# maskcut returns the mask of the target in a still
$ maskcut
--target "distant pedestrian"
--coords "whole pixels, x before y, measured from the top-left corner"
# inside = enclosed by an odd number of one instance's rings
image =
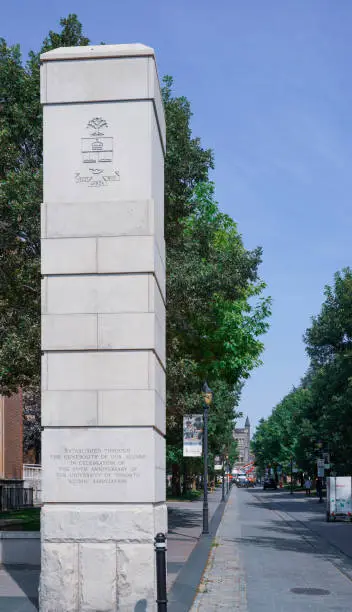
[[[324,500],[322,499],[323,493],[323,485],[322,480],[321,478],[317,478],[316,484],[316,488],[317,494],[319,497],[319,501],[320,503]]]
[[[304,484],[307,497],[308,496],[310,496],[311,492],[311,488],[312,484],[310,479],[311,478],[307,477]]]

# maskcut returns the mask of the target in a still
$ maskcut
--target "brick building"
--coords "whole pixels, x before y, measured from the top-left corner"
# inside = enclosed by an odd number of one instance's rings
[[[4,396],[0,396],[0,479],[10,479],[21,480],[23,476],[23,412],[22,391],[9,397]]]

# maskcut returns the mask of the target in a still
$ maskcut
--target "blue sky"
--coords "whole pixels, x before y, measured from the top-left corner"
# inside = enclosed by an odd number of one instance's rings
[[[156,48],[160,75],[170,74],[174,77],[176,92],[189,98],[192,105],[194,134],[200,136],[204,145],[214,149],[216,166],[213,176],[220,207],[237,221],[247,247],[263,246],[264,251],[261,274],[273,299],[271,328],[265,339],[264,365],[254,372],[243,393],[241,408],[254,425],[261,416],[267,416],[273,407],[303,375],[307,364],[301,335],[321,306],[324,285],[331,282],[335,271],[351,263],[352,119],[352,40],[351,36],[352,4],[349,0],[251,0],[224,0],[216,3],[209,0],[102,0],[98,3],[80,0],[0,0],[1,17],[0,34],[10,43],[20,42],[25,55],[31,49],[37,49],[50,28],[57,31],[59,18],[71,12],[77,13],[92,44],[142,42]]]

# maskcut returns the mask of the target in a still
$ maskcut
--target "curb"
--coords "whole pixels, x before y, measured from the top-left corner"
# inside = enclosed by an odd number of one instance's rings
[[[201,535],[196,545],[185,564],[180,571],[168,595],[168,612],[187,612],[191,607],[197,594],[197,591],[203,575],[208,563],[209,557],[212,551],[212,544],[223,515],[230,493],[230,491],[225,502],[220,502],[211,520],[210,524],[209,535]]]

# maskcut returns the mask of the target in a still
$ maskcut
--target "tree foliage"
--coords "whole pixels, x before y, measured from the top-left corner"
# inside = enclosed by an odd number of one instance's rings
[[[221,212],[214,196],[214,186],[209,180],[208,172],[214,166],[212,151],[202,147],[200,139],[192,136],[190,124],[192,114],[189,101],[184,97],[174,96],[171,77],[165,77],[162,91],[167,129],[167,150],[165,162],[165,231],[167,262],[167,435],[169,462],[178,463],[182,461],[182,414],[201,411],[200,387],[206,378],[216,393],[210,414],[209,435],[211,453],[220,453],[225,447],[232,457],[236,452],[232,432],[242,383],[259,363],[263,346],[259,337],[266,331],[270,305],[269,300],[262,297],[264,286],[257,273],[261,260],[261,250],[246,251],[234,220]],[[20,387],[38,388],[40,373],[40,247],[39,214],[42,194],[42,114],[39,99],[39,53],[58,47],[90,44],[75,14],[60,21],[60,33],[50,31],[38,53],[30,52],[27,64],[22,64],[19,46],[9,47],[3,39],[0,43],[0,229],[0,389],[2,393],[10,393]],[[27,397],[38,397],[32,391]]]
[[[0,389],[2,393],[10,393],[21,387],[39,385],[40,371],[40,206],[42,199],[42,113],[39,94],[39,79],[40,53],[62,46],[88,45],[89,41],[82,33],[82,26],[74,14],[60,21],[61,33],[50,32],[38,53],[30,52],[28,62],[23,66],[19,44],[9,47],[4,39],[0,39]]]
[[[335,274],[334,285],[325,287],[325,299],[319,314],[312,318],[312,324],[304,336],[307,352],[311,361],[309,369],[300,386],[287,395],[273,410],[269,418],[260,422],[254,437],[253,446],[258,465],[263,468],[269,464],[287,464],[292,455],[302,469],[314,473],[317,456],[321,455],[322,449],[330,453],[334,471],[340,474],[351,473],[352,467],[352,343],[352,271],[347,268]]]
[[[201,411],[200,389],[205,378],[215,391],[213,404],[209,416],[209,445],[212,454],[221,454],[226,440],[226,446],[234,458],[236,450],[233,440],[233,430],[241,386],[253,368],[260,364],[260,355],[263,348],[260,336],[266,332],[271,300],[261,297],[264,286],[257,273],[261,260],[261,249],[246,251],[236,225],[230,217],[221,212],[214,196],[214,185],[208,180],[208,171],[213,164],[210,151],[202,151],[199,139],[192,140],[189,125],[191,115],[189,103],[183,98],[172,98],[172,82],[168,77],[162,90],[167,120],[166,191],[167,300],[167,423],[168,457],[170,463],[182,463],[182,418],[184,414]],[[185,149],[192,157],[184,179]]]

